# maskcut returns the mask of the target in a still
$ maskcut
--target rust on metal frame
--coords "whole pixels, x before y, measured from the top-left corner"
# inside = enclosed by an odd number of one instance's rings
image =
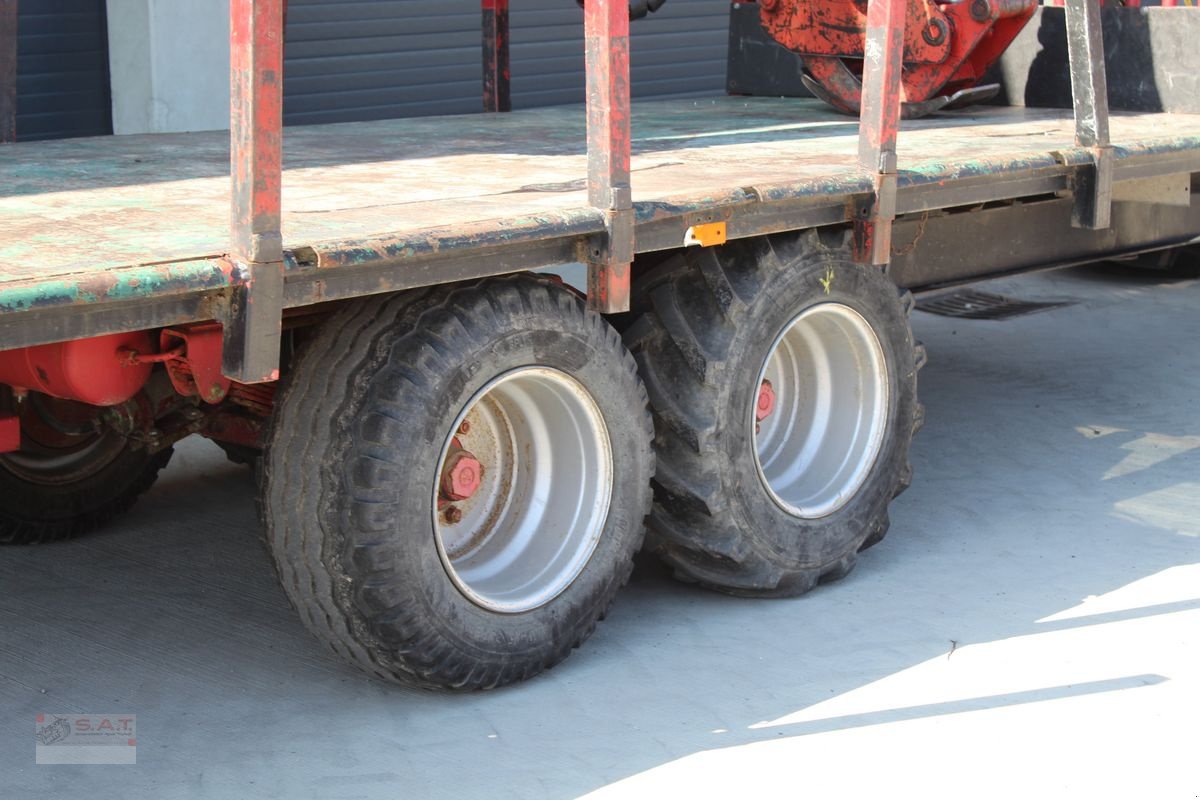
[[[778,42],[800,55],[863,58],[868,20],[865,6],[843,0],[760,0],[759,5],[764,29]],[[905,4],[906,28],[909,32],[905,42],[904,59],[905,64],[940,64],[950,56],[952,29],[946,17],[946,9],[929,0]]]
[[[230,379],[252,383],[277,379],[284,281],[281,227],[282,103],[284,16],[284,0],[231,0],[231,161],[232,183],[230,262],[236,279],[225,324],[224,372]]]
[[[906,0],[869,0],[859,135],[858,168],[873,176],[874,190],[870,203],[858,207],[855,216],[855,255],[858,260],[875,265],[886,265],[890,259],[892,223],[895,217],[897,186],[897,160],[896,143],[901,113],[901,74]]]
[[[1103,45],[1099,0],[1067,0],[1065,12],[1075,128],[1075,145],[1091,150],[1093,163],[1077,172],[1074,186],[1075,202],[1072,226],[1090,229],[1104,229],[1110,226],[1114,160],[1109,134],[1109,116],[1104,49]]]
[[[905,3],[901,86],[902,116],[916,118],[943,107],[956,92],[974,87],[1024,27],[1037,8],[1037,0],[977,0],[948,4],[925,0]],[[763,28],[779,43],[804,57],[805,69],[815,83],[814,94],[845,113],[859,114],[862,86],[856,74],[843,59],[864,59],[869,26],[867,6],[841,0],[772,0],[760,3]]]
[[[483,103],[485,112],[507,112],[512,110],[511,103],[509,29],[509,0],[481,0],[482,22],[483,89]]]
[[[232,382],[222,374],[223,344],[221,327],[215,323],[202,323],[194,325],[163,329],[160,333],[160,351],[172,352],[182,347],[182,357],[172,359],[165,364],[166,372],[177,393],[186,397],[195,396],[210,404],[220,403],[228,393]]]
[[[17,52],[18,0],[0,0],[0,143],[11,143],[16,141],[16,108]]]
[[[588,203],[605,214],[605,235],[589,239],[584,255],[588,266],[588,302],[591,307],[603,313],[623,312],[629,309],[630,269],[634,254],[634,233],[635,223],[630,183],[631,139],[631,103],[629,69],[629,12],[626,0],[591,0],[584,7],[587,90]]]

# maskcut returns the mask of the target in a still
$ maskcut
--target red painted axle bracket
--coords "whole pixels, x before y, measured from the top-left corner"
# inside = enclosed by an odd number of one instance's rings
[[[223,346],[223,327],[217,323],[207,323],[188,327],[165,329],[160,333],[160,350],[167,352],[181,345],[183,351],[180,357],[164,362],[173,387],[180,395],[200,397],[205,403],[214,404],[221,402],[229,392],[232,382],[222,372]]]
[[[933,0],[907,0],[903,17],[903,73],[901,79],[902,116],[913,119],[949,106],[977,102],[995,93],[996,87],[975,87],[990,66],[999,58],[1035,12],[1038,0],[966,0],[948,4]],[[764,29],[782,45],[804,57],[806,74],[803,79],[812,92],[841,112],[858,115],[862,104],[862,64],[867,48],[867,3],[859,0],[759,0]]]

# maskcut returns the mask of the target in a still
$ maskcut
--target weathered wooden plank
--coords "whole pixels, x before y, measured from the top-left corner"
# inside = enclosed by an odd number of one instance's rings
[[[283,232],[286,249],[368,237],[422,238],[422,232],[493,220],[496,227],[588,208],[583,110],[571,107],[494,115],[400,120],[288,129],[285,153]],[[13,145],[0,149],[0,283],[89,279],[117,268],[153,262],[184,261],[228,253],[229,135],[220,132],[99,138]],[[634,203],[640,220],[655,212],[657,202],[716,208],[746,187],[758,187],[767,198],[777,186],[818,195],[859,191],[857,121],[832,113],[817,101],[733,97],[634,104]],[[1051,162],[1053,153],[1076,151],[1071,111],[983,108],[902,123],[898,144],[904,159],[899,184],[927,178],[950,182],[957,176],[984,176],[1006,164]],[[1111,142],[1117,151],[1160,146],[1200,149],[1200,115],[1111,115]]]

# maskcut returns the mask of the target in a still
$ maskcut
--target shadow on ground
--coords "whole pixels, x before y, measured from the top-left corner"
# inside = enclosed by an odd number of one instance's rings
[[[937,664],[969,664],[997,646],[1197,611],[1200,592],[1092,613],[1084,603],[1200,561],[1200,429],[1193,408],[1200,391],[1198,283],[1075,270],[1003,283],[1006,294],[1073,296],[1079,305],[999,323],[918,316],[914,322],[932,357],[920,380],[929,421],[914,450],[917,483],[894,505],[892,534],[845,580],[793,601],[741,601],[677,584],[654,563],[642,563],[609,620],[580,652],[541,679],[499,692],[458,696],[404,690],[369,681],[318,648],[289,609],[258,539],[251,479],[206,442],[186,443],[160,484],[123,523],[100,535],[60,546],[0,551],[0,795],[59,796],[86,786],[90,792],[159,797],[572,797],[606,787],[631,793],[675,762],[774,741],[805,739],[833,748],[856,731],[986,711],[1160,690],[1173,676],[1148,668],[1066,658],[1036,668],[1011,649],[992,671],[1023,676],[1001,691],[951,681],[871,699],[876,688]],[[137,713],[140,763],[130,768],[34,767],[31,719],[39,712]],[[846,776],[847,765],[869,761],[846,739],[844,760],[781,764],[784,775],[801,770],[807,785]],[[914,764],[940,761],[914,742]]]

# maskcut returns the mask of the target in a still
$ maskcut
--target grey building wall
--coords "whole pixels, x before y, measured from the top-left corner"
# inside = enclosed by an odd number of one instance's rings
[[[478,0],[390,0],[370,2],[339,0],[290,0],[287,36],[285,95],[285,121],[290,124],[376,119],[404,116],[478,112],[481,108],[480,8]],[[659,12],[633,24],[631,50],[634,97],[721,93],[723,89],[730,0],[670,0]],[[573,0],[512,0],[511,7],[512,90],[515,108],[582,102],[584,76],[582,13]]]

